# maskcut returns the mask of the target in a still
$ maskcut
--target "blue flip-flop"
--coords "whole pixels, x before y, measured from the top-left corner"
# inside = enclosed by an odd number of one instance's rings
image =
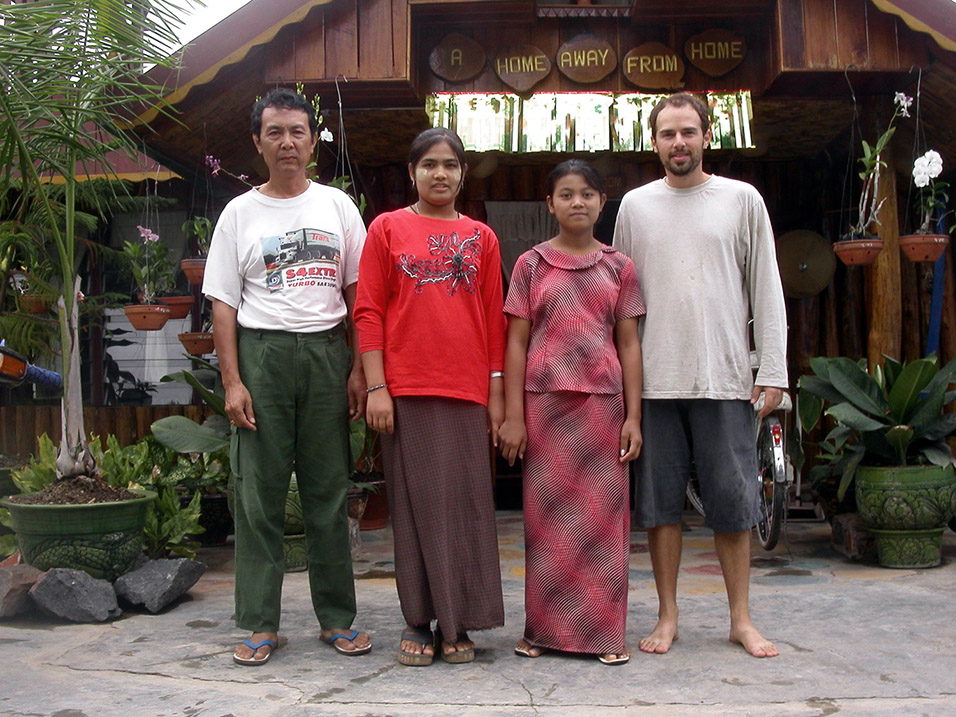
[[[277,648],[277,641],[269,639],[264,639],[258,643],[254,643],[249,639],[245,639],[242,643],[253,650],[253,656],[249,658],[243,658],[234,652],[233,657],[235,663],[244,666],[256,666],[265,664],[270,660],[272,655]],[[272,648],[264,657],[256,659],[255,654],[262,646],[268,646]]]
[[[340,654],[348,656],[356,656],[365,654],[371,651],[372,647],[371,642],[364,647],[354,647],[351,649],[344,648],[335,644],[335,641],[341,637],[351,642],[360,634],[358,630],[353,630],[349,633],[337,633],[323,638],[320,634],[320,639],[333,647]]]

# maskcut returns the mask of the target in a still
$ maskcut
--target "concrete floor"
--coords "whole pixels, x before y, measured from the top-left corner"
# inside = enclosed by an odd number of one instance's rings
[[[0,623],[0,714],[68,717],[150,715],[575,715],[624,714],[665,715],[956,715],[956,534],[946,531],[943,566],[919,571],[890,570],[851,562],[831,549],[827,524],[790,522],[785,538],[771,554],[754,547],[751,602],[756,625],[781,648],[779,658],[757,660],[729,642],[726,603],[711,534],[689,513],[680,583],[681,639],[666,656],[635,654],[628,665],[607,668],[590,657],[548,655],[531,661],[511,652],[523,628],[523,538],[520,512],[499,512],[498,525],[507,625],[503,628],[473,635],[479,648],[476,662],[466,665],[435,664],[426,668],[402,667],[395,658],[402,621],[394,585],[390,529],[363,533],[363,558],[355,564],[359,610],[356,626],[371,633],[375,648],[367,657],[343,658],[319,641],[304,573],[286,575],[281,648],[268,665],[248,669],[231,663],[232,648],[244,635],[233,627],[231,547],[204,549],[200,556],[210,568],[187,597],[157,615],[133,612],[110,624],[73,625],[32,617]],[[654,622],[656,601],[644,533],[633,532],[628,642],[633,647]]]

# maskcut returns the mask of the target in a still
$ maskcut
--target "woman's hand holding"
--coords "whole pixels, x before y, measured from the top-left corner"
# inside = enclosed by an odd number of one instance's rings
[[[624,422],[621,430],[620,457],[620,462],[623,463],[636,459],[640,452],[642,446],[643,440],[640,426],[640,422],[636,419],[629,419]]]
[[[387,388],[380,388],[367,394],[366,415],[366,424],[376,431],[390,434],[394,432],[394,404]]]
[[[499,443],[502,455],[508,461],[509,465],[513,466],[516,458],[523,459],[527,443],[527,433],[524,421],[520,421],[511,419],[506,419],[501,425],[498,433]]]

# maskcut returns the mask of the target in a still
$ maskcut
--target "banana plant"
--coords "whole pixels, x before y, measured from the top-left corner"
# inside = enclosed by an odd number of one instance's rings
[[[946,439],[956,431],[956,413],[944,413],[944,408],[956,398],[956,391],[948,391],[949,384],[956,382],[956,358],[939,369],[937,358],[933,356],[905,363],[884,355],[885,363],[867,372],[865,358],[857,362],[845,357],[810,359],[811,374],[799,378],[799,419],[804,431],[812,430],[825,414],[837,424],[820,443],[821,457],[828,462],[811,470],[810,477],[814,483],[831,476],[839,476],[838,498],[842,500],[853,481],[858,465],[956,465],[952,450]]]

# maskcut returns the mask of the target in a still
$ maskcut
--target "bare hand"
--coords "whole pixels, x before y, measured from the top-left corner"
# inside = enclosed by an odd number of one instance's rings
[[[394,404],[387,388],[381,388],[367,394],[367,403],[365,411],[367,424],[377,432],[390,434],[394,432]]]
[[[527,433],[524,421],[506,420],[501,424],[498,434],[499,443],[502,455],[508,462],[510,466],[513,466],[516,458],[523,459],[527,443]]]
[[[256,430],[254,413],[251,396],[245,386],[240,382],[225,389],[225,410],[231,424],[240,428],[245,428],[251,430]]]
[[[633,419],[629,419],[624,422],[621,430],[620,449],[620,462],[625,463],[636,459],[640,453],[643,443],[643,439],[639,421]]]
[[[489,396],[488,413],[489,431],[491,435],[492,442],[495,447],[498,447],[500,440],[500,429],[505,417],[504,400],[503,396],[499,393],[493,393]]]
[[[355,421],[363,417],[365,413],[367,397],[366,390],[367,387],[363,371],[358,370],[351,371],[347,381],[347,386],[349,417],[349,421]]]
[[[759,385],[754,387],[751,399],[751,404],[756,404],[762,392],[764,395],[764,404],[758,413],[759,418],[764,418],[777,409],[783,397],[783,389],[778,387],[760,386]]]

